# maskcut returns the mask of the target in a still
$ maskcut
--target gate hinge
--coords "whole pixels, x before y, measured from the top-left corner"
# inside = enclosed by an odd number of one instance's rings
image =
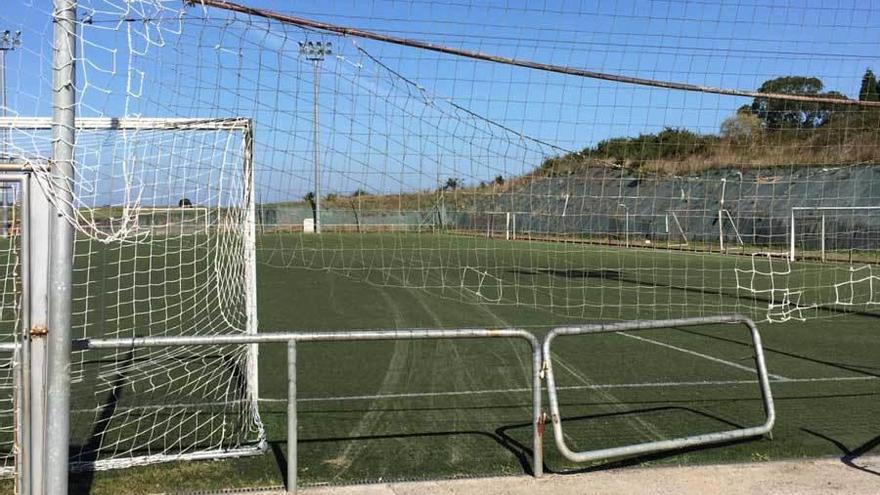
[[[42,325],[38,325],[31,328],[30,335],[32,337],[42,337],[48,335],[48,328]]]

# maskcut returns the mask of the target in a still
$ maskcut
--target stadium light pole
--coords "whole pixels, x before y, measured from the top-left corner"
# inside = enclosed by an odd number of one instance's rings
[[[14,50],[21,45],[21,30],[13,32],[9,30],[4,30],[0,36],[0,109],[2,109],[2,117],[7,117],[6,62],[6,53]],[[0,198],[0,229],[2,229],[1,238],[7,238],[7,193],[8,187],[2,188],[2,198]],[[8,147],[11,134],[11,130],[7,129],[3,131],[2,141],[3,143],[0,161],[9,161]]]
[[[320,63],[324,60],[325,56],[332,54],[332,44],[329,42],[323,42],[301,41],[299,44],[299,51],[306,59],[313,62],[314,68],[313,89],[314,87],[313,104],[314,132],[314,179],[315,183],[314,200],[315,209],[314,228],[314,233],[321,234],[321,223],[320,219],[321,213],[320,203],[321,199],[320,181],[319,118],[318,104],[320,76]]]
[[[0,109],[2,109],[2,117],[7,117],[7,101],[6,78],[6,53],[14,50],[21,45],[21,30],[13,32],[9,30],[4,30],[0,36]],[[8,159],[8,145],[9,129],[4,131],[2,155],[4,159]]]

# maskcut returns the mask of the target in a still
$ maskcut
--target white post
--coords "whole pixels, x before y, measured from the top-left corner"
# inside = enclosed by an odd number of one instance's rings
[[[256,255],[256,203],[255,176],[253,156],[253,146],[254,140],[252,123],[249,119],[244,130],[243,143],[245,197],[244,202],[247,210],[244,234],[244,254],[245,262],[244,273],[245,277],[246,333],[254,335],[258,333],[257,292]],[[248,358],[246,369],[248,390],[254,411],[259,414],[259,401],[258,364],[259,344],[250,344],[248,350]],[[265,441],[263,431],[260,431],[261,441]]]
[[[512,215],[512,239],[516,241],[516,215],[514,212]]]
[[[825,215],[823,212],[821,216],[820,241],[820,253],[821,261],[825,262],[826,258],[826,246],[825,242],[826,242],[825,238],[826,234],[826,220]]]
[[[719,203],[718,217],[719,237],[719,248],[721,253],[725,252],[724,251],[724,240],[723,221],[724,203],[726,188],[726,178],[722,178],[721,181],[722,188]]]
[[[511,213],[507,211],[506,216],[505,238],[505,240],[510,240],[511,217]]]
[[[789,238],[790,246],[790,261],[795,261],[795,217],[794,210],[792,208],[790,218]]]
[[[629,213],[627,208],[625,215],[625,241],[626,247],[630,247],[629,238]]]

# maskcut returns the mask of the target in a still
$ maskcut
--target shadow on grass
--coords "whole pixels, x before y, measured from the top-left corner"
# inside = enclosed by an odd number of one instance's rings
[[[110,425],[122,395],[123,390],[127,380],[122,372],[115,377],[104,403],[99,412],[88,440],[82,446],[71,446],[70,453],[72,459],[77,459],[82,465],[82,469],[78,469],[76,473],[71,473],[69,483],[70,493],[90,493],[95,474],[94,465],[97,460],[104,437]],[[120,362],[120,368],[125,369],[131,365],[134,360],[134,350],[130,350]]]
[[[510,453],[517,461],[523,474],[534,475],[533,466],[534,452],[530,445],[532,422],[524,422],[499,427],[492,432],[475,430],[439,431],[412,433],[394,433],[370,435],[326,437],[302,439],[298,443],[302,445],[335,442],[359,442],[375,440],[400,439],[414,439],[438,437],[470,436],[474,435],[489,439]],[[545,459],[545,472],[555,474],[572,474],[635,465],[648,461],[671,457],[684,453],[704,450],[748,442],[754,439],[744,439],[735,441],[641,456],[573,469],[555,469],[546,465]],[[661,412],[681,412],[698,415],[732,428],[742,428],[742,425],[724,418],[696,409],[678,406],[656,407],[627,411],[586,415],[563,418],[566,423],[640,415]],[[287,484],[286,473],[287,457],[282,447],[287,445],[282,441],[270,442],[270,446],[279,470]],[[515,437],[526,438],[523,442]]]
[[[827,441],[839,448],[844,455],[840,458],[841,462],[849,467],[880,477],[880,471],[875,470],[855,464],[855,460],[865,454],[870,452],[876,447],[880,446],[880,436],[877,436],[857,447],[851,450],[841,442],[828,436],[806,428],[799,428],[804,432]]]
[[[356,436],[326,437],[306,439],[299,439],[298,445],[340,442],[357,442],[377,440],[402,439],[413,439],[439,437],[470,436],[478,436],[492,440],[513,455],[525,473],[531,473],[530,460],[532,449],[520,449],[521,444],[509,437],[495,433],[476,430],[460,430],[458,431],[440,431],[413,433],[396,433]],[[282,472],[285,485],[287,485],[286,467],[287,457],[281,446],[287,442],[277,441],[270,441],[269,444],[275,458],[278,469]],[[530,422],[524,425],[530,427]]]
[[[69,451],[70,459],[78,464],[70,473],[68,487],[71,493],[90,493],[95,479],[95,465],[101,455],[105,436],[110,429],[118,407],[123,397],[123,392],[129,383],[126,373],[140,360],[135,357],[135,349],[130,349],[121,360],[115,361],[117,373],[101,406],[87,441],[81,445],[71,445]],[[221,366],[232,370],[229,377],[230,388],[234,387],[239,397],[247,397],[248,392],[246,372],[242,361],[228,356],[207,354],[204,358],[225,361]],[[165,413],[159,411],[152,411],[143,415],[150,418],[172,417],[176,411]],[[135,448],[131,449],[131,455],[149,455],[153,453],[149,447],[140,450]],[[140,418],[137,413],[131,412],[127,418]],[[194,354],[199,358],[203,355]]]
[[[756,440],[761,437],[753,437],[732,441],[712,444],[624,458],[611,460],[583,467],[570,469],[561,469],[553,468],[544,458],[544,472],[550,474],[568,475],[585,473],[638,465],[643,463],[677,456],[684,453],[701,451],[750,442]],[[743,428],[744,426],[721,417],[691,408],[678,406],[658,407],[618,412],[576,416],[562,418],[563,422],[569,423],[579,421],[611,418],[650,413],[675,411],[695,414],[734,428]],[[495,432],[500,436],[507,438],[509,442],[533,459],[533,450],[510,436],[509,432],[514,429],[531,428],[531,423],[524,423],[500,428]],[[545,442],[552,442],[554,438],[549,426],[545,433]],[[526,474],[532,474],[531,465],[527,466]]]
[[[867,371],[862,368],[873,368],[873,366],[864,366],[857,364],[843,363],[824,360],[768,346],[764,343],[763,348],[765,352],[770,352],[806,361],[868,376],[880,377],[880,373]],[[678,327],[671,327],[676,330],[685,333],[749,347],[752,346],[751,342],[743,342],[732,338],[709,334],[688,328]]]

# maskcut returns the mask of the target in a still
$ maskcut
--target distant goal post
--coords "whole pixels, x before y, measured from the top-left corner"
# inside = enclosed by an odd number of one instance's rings
[[[862,205],[858,206],[803,206],[791,207],[788,224],[788,239],[789,243],[788,256],[790,261],[795,261],[799,257],[805,257],[801,253],[808,250],[805,241],[805,235],[812,235],[815,243],[814,250],[818,252],[818,258],[822,261],[827,261],[830,252],[840,250],[841,243],[845,252],[864,251],[872,250],[880,252],[880,227],[876,233],[873,247],[865,245],[865,241],[870,243],[870,239],[864,238],[870,236],[870,218],[875,217],[880,217],[880,205]],[[849,229],[842,232],[838,231],[840,221],[830,222],[828,216],[836,216],[840,212],[849,212]],[[838,242],[840,234],[850,237],[849,241]],[[866,221],[856,225],[856,219],[863,216]],[[835,242],[829,247],[829,237],[833,237]],[[803,215],[810,212],[814,214],[807,217]],[[865,239],[856,240],[857,236]],[[862,215],[856,214],[863,211]]]

